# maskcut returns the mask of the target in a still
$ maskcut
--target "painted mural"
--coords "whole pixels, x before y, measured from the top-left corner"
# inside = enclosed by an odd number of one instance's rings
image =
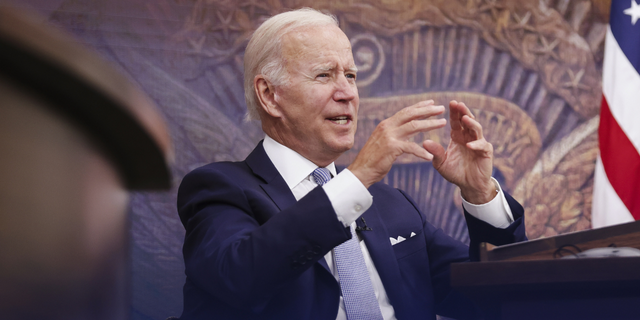
[[[264,136],[257,122],[243,122],[245,107],[242,84],[243,50],[254,29],[268,17],[291,8],[312,7],[336,15],[352,44],[359,71],[358,82],[361,101],[356,146],[339,159],[338,165],[348,166],[377,124],[403,107],[428,98],[445,105],[452,99],[466,102],[483,125],[486,137],[495,148],[494,177],[525,206],[528,235],[531,239],[590,228],[591,197],[597,146],[597,133],[601,88],[602,53],[610,0],[434,0],[430,1],[410,0],[239,0],[24,0],[15,5],[38,11],[46,20],[58,24],[105,57],[149,94],[160,107],[172,134],[176,157],[173,167],[173,187],[169,192],[133,194],[131,209],[133,319],[161,319],[181,313],[183,275],[181,244],[184,233],[175,208],[177,186],[188,171],[212,161],[242,160]],[[384,182],[407,191],[413,197],[430,221],[458,240],[468,241],[459,190],[439,176],[430,164],[405,155],[398,160]],[[414,140],[431,139],[447,145],[449,132],[445,129],[415,136]]]

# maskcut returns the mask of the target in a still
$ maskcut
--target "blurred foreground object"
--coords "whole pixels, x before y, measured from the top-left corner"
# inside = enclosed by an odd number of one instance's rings
[[[170,185],[169,163],[172,157],[169,134],[161,117],[150,100],[128,80],[67,36],[27,14],[0,6],[0,318],[16,320],[29,319],[124,319],[128,317],[129,279],[127,261],[128,252],[127,217],[128,189],[167,189]]]

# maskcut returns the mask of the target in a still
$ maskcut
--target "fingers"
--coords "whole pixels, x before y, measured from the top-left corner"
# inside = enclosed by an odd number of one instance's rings
[[[466,115],[474,119],[475,119],[474,115],[473,115],[468,107],[464,103],[453,100],[449,103],[450,109],[450,119],[452,130],[457,131],[455,130],[460,130],[463,128],[462,119],[464,115]]]
[[[463,102],[459,102],[455,100],[451,100],[449,106],[450,106],[451,114],[452,117],[461,118],[463,115],[467,115],[472,118],[475,118],[471,111]]]
[[[428,160],[432,160],[433,162],[434,167],[436,168],[440,167],[440,166],[444,160],[445,154],[445,150],[443,146],[438,143],[431,140],[425,140],[423,143],[423,148],[427,151],[432,155],[432,159],[428,159]]]
[[[483,135],[483,131],[482,127],[479,122],[474,119],[466,115],[461,118],[462,122],[465,133],[466,134],[473,140],[483,139],[484,137]]]
[[[433,119],[432,117],[443,114],[445,110],[444,106],[434,106],[432,100],[421,102],[401,110],[391,117],[381,122],[375,129],[348,169],[367,187],[380,180],[386,175],[397,158],[403,154],[411,154],[422,159],[429,161],[433,159],[433,155],[419,145],[407,139],[412,135],[446,126],[446,119]]]
[[[425,149],[421,147],[417,144],[412,142],[405,142],[403,149],[404,153],[412,154],[413,155],[428,161],[430,161],[435,157]]]
[[[488,157],[492,154],[493,150],[493,145],[484,139],[479,139],[481,140],[476,140],[468,143],[467,142],[466,147],[480,154],[485,157]]]
[[[395,131],[395,136],[400,139],[404,139],[411,135],[421,132],[426,132],[434,129],[443,128],[446,124],[446,119],[435,119],[431,117],[441,115],[446,111],[443,105],[433,105],[433,100],[426,100],[401,110],[386,120],[384,126]]]
[[[408,122],[404,124],[398,128],[398,135],[401,137],[407,137],[420,132],[425,132],[436,129],[444,127],[446,124],[446,119],[429,119],[425,120],[413,120]]]
[[[450,119],[452,131],[452,138],[457,139],[462,139],[458,142],[465,143],[477,140],[484,139],[483,129],[479,122],[475,118],[470,109],[463,103],[452,100],[450,103]]]
[[[483,156],[488,156],[493,153],[493,148],[491,144],[484,138],[483,133],[483,129],[479,122],[465,115],[462,119],[465,134],[467,137],[466,142],[466,147],[470,149],[483,154]]]
[[[391,124],[396,126],[400,126],[408,122],[415,120],[422,120],[445,113],[445,107],[441,105],[434,105],[433,100],[428,100],[426,101],[422,101],[414,105],[405,108],[401,110],[388,119]]]

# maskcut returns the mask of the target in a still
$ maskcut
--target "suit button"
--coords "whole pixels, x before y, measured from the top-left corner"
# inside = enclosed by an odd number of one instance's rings
[[[356,212],[360,212],[363,208],[361,205],[357,204],[354,208],[354,209]]]

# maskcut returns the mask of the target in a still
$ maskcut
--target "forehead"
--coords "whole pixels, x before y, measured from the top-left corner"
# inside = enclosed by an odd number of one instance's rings
[[[350,68],[353,61],[350,43],[346,35],[337,26],[329,25],[323,26],[314,26],[297,28],[286,33],[282,38],[282,53],[285,60],[289,62],[297,61],[312,62],[309,60],[327,58],[325,59],[337,58],[343,63],[348,63]]]

